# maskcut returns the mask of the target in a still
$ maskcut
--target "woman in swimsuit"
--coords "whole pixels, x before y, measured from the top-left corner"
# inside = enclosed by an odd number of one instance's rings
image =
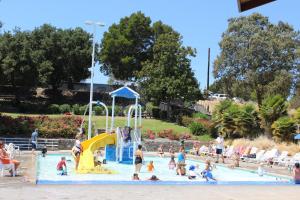
[[[160,145],[159,149],[158,147],[158,153],[160,157],[164,157],[163,145]]]
[[[140,172],[142,166],[143,160],[143,158],[142,145],[138,145],[138,148],[135,153],[135,172],[138,173]]]

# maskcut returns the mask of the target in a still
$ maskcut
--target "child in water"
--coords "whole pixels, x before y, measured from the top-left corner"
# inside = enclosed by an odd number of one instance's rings
[[[160,180],[156,175],[152,175],[148,180],[153,181],[159,181]]]
[[[57,167],[56,166],[59,175],[67,175],[67,168],[65,160],[66,160],[65,157],[61,157],[61,160],[58,162]]]
[[[171,157],[171,160],[170,160],[168,165],[170,170],[172,170],[176,168],[175,156],[173,154]]]
[[[260,163],[259,168],[258,166],[257,172],[259,176],[263,176],[265,172],[264,171],[263,167],[264,163]]]
[[[153,161],[149,161],[151,162],[147,165],[147,168],[148,172],[153,172],[154,170],[154,166]]]
[[[45,157],[47,153],[47,147],[45,143],[42,149],[42,157]]]
[[[132,179],[133,180],[140,180],[138,174],[136,173],[134,173]]]
[[[206,160],[206,163],[205,168],[202,172],[201,175],[202,173],[203,178],[205,178],[207,182],[209,179],[215,180],[216,182],[216,180],[213,176],[211,172],[212,171],[212,167],[210,161],[211,160]]]
[[[196,167],[193,165],[192,164],[189,168],[188,177],[188,179],[196,179],[197,175],[196,170],[195,172]]]

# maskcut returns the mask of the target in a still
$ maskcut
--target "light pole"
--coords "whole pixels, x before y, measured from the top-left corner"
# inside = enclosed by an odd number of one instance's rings
[[[94,61],[95,53],[95,42],[96,26],[98,26],[103,27],[104,25],[103,23],[90,21],[86,21],[85,24],[88,25],[92,25],[93,27],[93,36],[92,34],[93,39],[92,60],[91,72],[90,87],[90,94],[89,107],[89,111],[88,128],[88,139],[92,138],[91,137],[92,123],[92,110],[93,92],[93,83],[94,71],[95,59]]]

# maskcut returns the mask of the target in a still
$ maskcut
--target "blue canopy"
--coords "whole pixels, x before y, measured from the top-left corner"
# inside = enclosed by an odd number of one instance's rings
[[[140,98],[140,95],[136,92],[130,88],[126,86],[124,86],[116,90],[109,93],[112,97],[122,97],[131,99]]]
[[[298,135],[295,135],[294,139],[296,140],[300,140],[300,134],[296,134]]]

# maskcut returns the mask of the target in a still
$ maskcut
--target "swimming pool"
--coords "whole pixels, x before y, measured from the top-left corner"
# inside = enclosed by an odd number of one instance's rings
[[[153,173],[147,172],[146,166],[144,165],[139,176],[142,181],[131,181],[131,178],[134,171],[134,165],[119,164],[115,162],[108,162],[105,167],[117,172],[116,174],[76,174],[74,170],[74,163],[71,154],[50,154],[45,157],[38,155],[37,166],[37,184],[161,184],[170,185],[185,184],[189,185],[214,184],[233,184],[240,185],[244,184],[279,185],[288,185],[293,183],[287,178],[277,176],[265,175],[261,177],[254,172],[246,170],[236,169],[231,169],[226,167],[220,166],[213,170],[214,177],[218,180],[217,182],[213,181],[206,182],[204,178],[198,178],[194,180],[190,180],[185,176],[180,176],[176,175],[175,170],[169,170],[168,166],[169,158],[151,157],[145,157],[145,161],[146,165],[150,161],[154,161],[155,169]],[[68,176],[63,176],[57,175],[56,166],[62,155],[65,156],[67,160],[68,172]],[[200,169],[204,169],[204,162],[192,160],[186,160],[187,170],[190,165],[194,165],[198,164]],[[145,181],[152,176],[150,175],[156,175],[161,181],[154,182],[150,181]]]

